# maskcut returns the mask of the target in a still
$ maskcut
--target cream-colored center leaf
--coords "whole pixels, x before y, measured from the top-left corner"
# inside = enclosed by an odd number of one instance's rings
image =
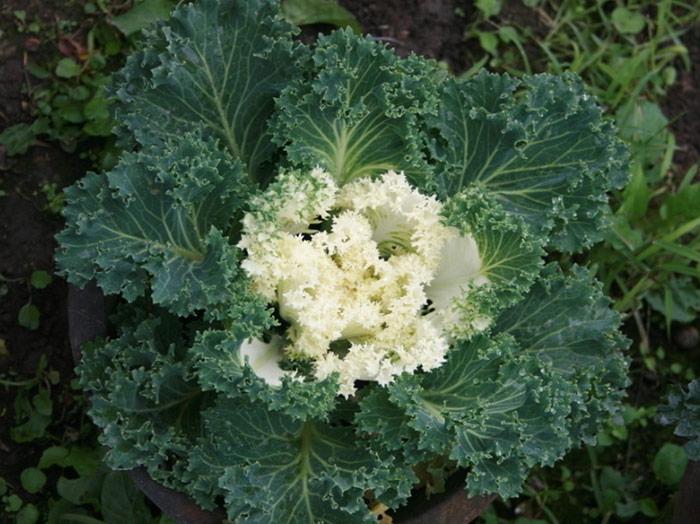
[[[282,351],[287,358],[312,361],[317,380],[337,374],[340,384],[340,393],[347,396],[354,393],[357,379],[388,384],[400,373],[434,369],[442,364],[449,346],[449,334],[445,330],[445,313],[436,323],[436,312],[428,313],[431,301],[435,309],[449,311],[450,302],[479,271],[478,248],[471,237],[463,237],[442,223],[440,202],[413,189],[403,174],[389,172],[375,179],[361,179],[338,188],[328,174],[318,169],[310,173],[290,172],[281,174],[276,181],[254,204],[254,210],[243,219],[244,230],[240,245],[248,255],[242,266],[252,279],[255,289],[277,306],[281,317],[288,323]]]

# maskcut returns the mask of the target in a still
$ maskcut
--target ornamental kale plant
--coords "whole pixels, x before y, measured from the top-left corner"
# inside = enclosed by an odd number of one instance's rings
[[[516,496],[532,466],[551,464],[573,447],[592,440],[600,423],[615,409],[627,383],[620,320],[587,268],[550,261],[586,249],[601,238],[608,220],[607,191],[624,185],[627,153],[575,75],[537,75],[519,79],[482,72],[470,79],[454,79],[434,62],[415,56],[400,58],[382,44],[339,30],[308,46],[293,39],[297,30],[282,19],[274,2],[261,0],[203,0],[177,9],[168,23],[154,27],[117,77],[112,93],[123,155],[117,166],[106,174],[91,173],[66,191],[66,228],[59,236],[58,263],[68,281],[81,287],[94,279],[104,292],[124,298],[112,318],[116,336],[84,346],[79,375],[92,400],[91,417],[101,428],[109,465],[117,469],[145,466],[154,479],[190,495],[205,509],[223,505],[236,523],[347,523],[375,521],[370,509],[375,503],[394,508],[405,503],[415,485],[432,483],[425,471],[465,469],[468,493]]]

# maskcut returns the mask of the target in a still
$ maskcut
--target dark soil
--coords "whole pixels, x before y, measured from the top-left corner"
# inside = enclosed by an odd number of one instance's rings
[[[46,289],[31,289],[29,278],[34,270],[53,272],[54,235],[62,228],[62,219],[46,209],[46,199],[41,189],[46,183],[54,183],[60,188],[71,183],[85,172],[83,163],[56,146],[42,143],[32,148],[26,156],[8,159],[0,145],[0,192],[0,239],[0,280],[5,280],[7,294],[0,297],[0,343],[4,342],[7,354],[0,353],[0,375],[9,380],[20,380],[34,377],[41,354],[48,358],[48,368],[60,372],[60,382],[51,392],[54,408],[52,435],[61,436],[73,431],[72,422],[65,419],[61,413],[72,396],[68,385],[74,376],[68,339],[66,315],[66,283],[56,276]],[[13,9],[23,9],[28,13],[39,13],[43,24],[53,24],[66,10],[61,5],[51,6],[41,0],[2,2],[0,9],[0,25],[3,35],[0,41],[0,131],[17,123],[32,120],[27,110],[29,105],[21,89],[27,80],[23,66],[32,50],[44,53],[53,42],[36,43],[41,40],[34,35],[22,34],[16,31]],[[0,385],[0,475],[14,486],[19,486],[18,475],[26,467],[35,466],[42,450],[40,446],[14,443],[9,436],[10,428],[15,425],[14,398],[19,388]],[[21,307],[30,301],[41,311],[40,326],[33,331],[19,325],[18,314]]]
[[[664,112],[672,123],[671,128],[678,144],[678,149],[674,159],[678,165],[679,174],[684,174],[687,169],[700,161],[700,26],[697,26],[683,37],[683,41],[689,52],[689,59],[693,67],[690,71],[682,69],[677,82],[670,90],[662,105]]]
[[[354,14],[366,32],[387,42],[401,55],[406,55],[412,52],[435,59],[446,61],[454,72],[458,73],[467,69],[470,65],[464,35],[464,31],[475,10],[471,1],[465,0],[342,0],[338,2]]]

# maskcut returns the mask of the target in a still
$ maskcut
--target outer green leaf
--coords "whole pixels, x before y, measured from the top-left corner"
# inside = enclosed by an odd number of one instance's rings
[[[397,498],[385,486],[399,487],[401,499],[408,495],[413,478],[409,469],[395,468],[390,461],[383,463],[357,440],[350,429],[311,422],[297,422],[286,416],[272,413],[260,406],[233,401],[222,401],[206,414],[207,437],[195,453],[190,470],[200,490],[207,490],[206,477],[219,477],[218,483],[225,495],[230,518],[243,524],[287,523],[292,524],[348,524],[375,521],[362,498],[367,489],[373,489],[377,497]]]
[[[278,16],[275,2],[268,0],[202,0],[176,9],[166,27],[158,27],[147,36],[144,51],[132,55],[117,78],[119,106],[117,120],[123,122],[139,142],[144,145],[200,127],[206,132],[217,136],[233,156],[242,160],[249,175],[255,179],[264,178],[262,164],[270,161],[276,150],[267,131],[267,120],[273,110],[273,100],[297,70],[296,60],[301,48],[290,39],[295,30]]]
[[[90,416],[102,430],[100,441],[110,448],[105,457],[107,464],[114,469],[129,469],[142,465],[147,467],[151,475],[172,485],[178,482],[178,475],[172,475],[172,467],[180,467],[200,433],[200,412],[209,404],[211,395],[201,391],[194,379],[192,367],[187,359],[185,330],[180,321],[161,310],[157,312],[159,318],[151,318],[130,306],[119,314],[123,319],[134,318],[131,322],[125,321],[119,337],[109,341],[99,341],[84,345],[79,369],[81,385],[91,393]]]
[[[429,131],[437,136],[430,144],[430,151],[438,169],[434,188],[443,199],[470,185],[478,185],[498,199],[508,211],[522,216],[540,235],[551,232],[550,246],[566,251],[577,251],[600,239],[608,214],[605,192],[624,183],[626,177],[625,150],[609,122],[602,120],[600,110],[574,75],[538,75],[525,78],[522,83],[505,75],[495,75],[482,72],[470,80],[446,80],[442,93],[442,103],[437,117],[428,119]]]
[[[227,242],[225,234],[242,205],[247,189],[241,164],[217,149],[215,140],[203,140],[196,134],[187,134],[178,142],[150,148],[138,153],[124,155],[121,162],[105,176],[90,174],[66,191],[68,205],[64,211],[68,227],[57,237],[61,245],[56,257],[58,264],[70,282],[82,286],[93,277],[106,293],[121,293],[129,302],[143,294],[150,283],[153,301],[183,315],[203,307],[228,301],[237,272],[238,250]]]
[[[276,142],[284,146],[290,162],[308,168],[320,165],[329,171],[340,184],[355,178],[377,174],[390,170],[402,170],[415,175],[424,174],[427,168],[421,158],[416,127],[416,115],[432,110],[436,100],[429,74],[435,74],[431,63],[416,58],[399,61],[394,53],[385,46],[369,39],[358,37],[348,29],[325,36],[320,36],[313,57],[314,75],[312,79],[300,79],[285,89],[279,99],[274,134]]]
[[[371,388],[368,394],[359,401],[360,410],[353,419],[360,432],[368,435],[370,444],[374,447],[392,454],[401,453],[408,464],[415,464],[431,458],[430,453],[420,449],[419,444],[420,436],[419,432],[409,425],[410,419],[405,410],[392,401],[386,388],[376,386]]]
[[[546,266],[538,281],[527,296],[514,307],[503,313],[493,331],[507,333],[513,336],[525,352],[531,355],[542,365],[551,366],[551,377],[560,377],[570,388],[572,414],[568,429],[574,442],[581,440],[592,441],[601,419],[617,408],[620,399],[627,384],[627,362],[620,351],[629,343],[619,332],[620,316],[610,308],[610,301],[602,292],[600,283],[594,280],[586,269],[574,265],[569,276],[564,275],[556,264]]]
[[[293,418],[304,420],[308,418],[325,418],[334,407],[339,386],[335,380],[329,379],[320,382],[297,380],[284,376],[281,386],[271,386],[256,374],[240,353],[240,345],[247,335],[237,337],[231,331],[205,331],[198,334],[196,342],[191,350],[192,354],[196,361],[199,381],[203,389],[216,391],[232,398],[247,394],[251,400],[262,400],[271,411],[282,411]]]
[[[529,469],[534,463],[550,463],[561,454],[561,445],[540,455],[542,438],[551,444],[564,436],[559,419],[567,413],[567,406],[555,399],[555,389],[548,384],[542,373],[536,371],[527,356],[519,355],[517,346],[511,338],[506,336],[492,341],[485,337],[477,337],[468,342],[459,343],[449,354],[447,363],[437,370],[427,374],[421,381],[407,380],[390,385],[392,401],[404,408],[411,418],[409,425],[419,432],[420,446],[437,454],[447,454],[461,466],[470,468],[467,483],[471,493],[497,493],[505,497],[516,496]]]
[[[537,283],[528,295],[514,307],[505,312],[499,319],[495,331],[512,334],[526,351],[535,353],[539,359],[552,363],[557,371],[564,375],[571,375],[582,369],[590,369],[595,366],[601,369],[610,366],[610,355],[620,355],[616,351],[628,343],[616,330],[620,322],[620,316],[610,308],[611,300],[602,294],[600,283],[594,280],[587,269],[575,265],[571,271],[571,276],[566,276],[556,264],[549,264],[543,271]]]
[[[403,377],[388,388],[391,402],[404,409],[409,418],[406,423],[419,433],[419,446],[436,454],[448,454],[462,466],[471,468],[466,482],[471,493],[497,493],[506,498],[517,495],[529,469],[536,464],[550,465],[581,439],[592,439],[600,424],[615,407],[626,385],[626,363],[618,351],[626,343],[618,333],[619,318],[585,270],[575,267],[568,278],[554,265],[549,265],[525,298],[498,318],[490,338],[482,335],[456,343],[443,366],[422,376]],[[384,437],[377,422],[372,426],[372,416],[362,412],[358,417],[362,427],[376,432],[387,448],[395,443],[398,429],[394,424],[399,414],[387,420]]]

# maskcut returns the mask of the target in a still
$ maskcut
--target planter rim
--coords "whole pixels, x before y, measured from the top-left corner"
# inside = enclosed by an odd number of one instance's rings
[[[105,297],[95,282],[91,281],[82,289],[69,284],[68,299],[68,311],[69,339],[74,361],[77,365],[81,357],[81,346],[85,343],[107,334],[108,328]],[[467,497],[463,488],[459,487],[434,497],[434,503],[407,511],[405,506],[398,511],[404,514],[396,524],[468,524],[478,517],[496,497],[495,495],[472,497]],[[221,510],[209,511],[200,508],[190,497],[162,485],[151,478],[144,467],[140,467],[128,471],[129,476],[143,493],[168,516],[179,524],[219,524],[227,521],[225,513]]]

